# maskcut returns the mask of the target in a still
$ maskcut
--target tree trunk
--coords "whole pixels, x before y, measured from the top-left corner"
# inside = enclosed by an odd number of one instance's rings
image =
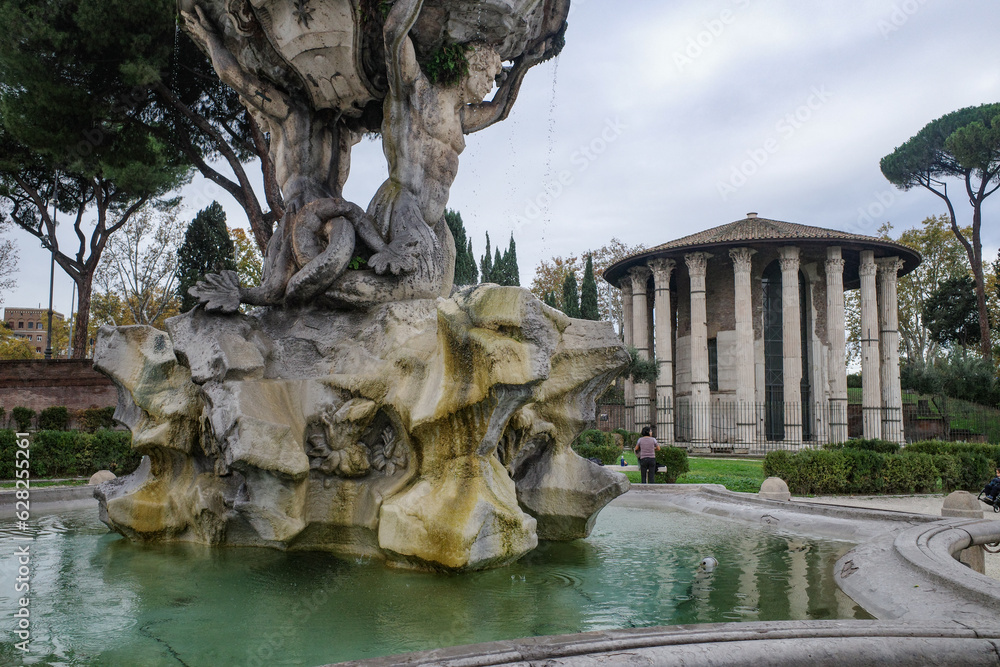
[[[83,359],[88,358],[89,348],[89,315],[91,301],[93,272],[86,274],[81,274],[80,279],[77,283],[78,296],[77,311],[74,333],[72,342],[74,359]]]

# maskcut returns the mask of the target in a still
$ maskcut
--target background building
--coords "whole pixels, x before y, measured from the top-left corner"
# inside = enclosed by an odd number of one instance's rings
[[[3,319],[14,335],[29,342],[34,350],[39,354],[43,354],[48,344],[47,334],[48,314],[48,309],[9,307],[4,309]],[[53,310],[53,328],[57,321],[61,322],[65,321],[64,315]],[[55,356],[65,358],[67,353],[63,353]]]
[[[616,263],[605,271],[604,278],[623,291],[625,341],[643,358],[656,357],[660,376],[653,385],[626,383],[625,400],[632,426],[654,425],[662,442],[686,442],[693,451],[725,450],[746,451],[761,443],[841,442],[848,438],[844,290],[861,289],[863,437],[903,442],[902,394],[900,389],[897,278],[918,266],[922,257],[914,250],[890,241],[838,231],[761,218],[750,212],[746,218],[651,248]]]

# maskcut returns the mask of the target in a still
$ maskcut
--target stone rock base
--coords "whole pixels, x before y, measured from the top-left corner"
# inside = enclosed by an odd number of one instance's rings
[[[401,567],[458,571],[500,566],[521,557],[542,539],[575,539],[588,535],[601,508],[629,487],[624,476],[581,459],[569,444],[594,419],[595,399],[629,361],[610,324],[569,319],[521,289],[484,285],[461,290],[448,299],[397,302],[362,311],[260,310],[251,315],[215,315],[196,310],[167,321],[168,333],[148,327],[101,328],[94,365],[114,380],[120,396],[116,417],[133,429],[133,446],[147,456],[136,473],[101,484],[97,491],[103,522],[133,540],[182,540],[216,545],[250,545],[330,551],[347,556],[372,556]]]

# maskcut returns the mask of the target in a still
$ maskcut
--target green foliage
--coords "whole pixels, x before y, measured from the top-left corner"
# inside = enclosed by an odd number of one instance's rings
[[[977,493],[993,475],[995,463],[1000,455],[1000,446],[930,441],[915,443],[896,453],[880,441],[851,441],[838,448],[822,450],[807,450],[793,454],[785,451],[769,452],[764,461],[764,474],[785,480],[793,492],[799,494],[861,494],[884,493],[891,494],[948,492],[959,489]],[[854,443],[862,443],[862,448],[855,448]]]
[[[666,445],[661,447],[655,454],[656,461],[658,465],[657,477],[663,476],[662,483],[675,483],[679,476],[689,472],[690,468],[687,452],[683,448]],[[661,482],[660,478],[655,481]]]
[[[362,256],[355,256],[349,263],[347,268],[350,270],[361,270],[367,267],[367,260]]]
[[[106,407],[104,408],[90,408],[80,411],[77,415],[77,421],[81,429],[86,431],[92,433],[100,429],[109,429],[113,427],[115,422],[113,416],[115,411],[115,407]]]
[[[978,307],[974,280],[969,274],[963,274],[944,280],[923,304],[922,317],[928,329],[931,339],[942,345],[957,345],[964,348],[979,342],[980,337]]]
[[[487,232],[486,251],[480,262],[480,283],[493,283],[504,286],[520,286],[519,273],[516,254],[516,245],[512,235],[507,249],[502,255],[497,247],[491,259],[491,248],[489,235]]]
[[[847,384],[848,388],[862,388],[863,384],[861,375],[862,374],[858,373],[847,374]]]
[[[101,469],[109,469],[117,475],[128,474],[137,468],[141,460],[141,454],[131,449],[131,434],[126,431],[100,430],[93,434],[76,431],[43,431],[32,434],[29,460],[32,479],[47,477],[89,476]],[[14,478],[16,441],[14,430],[0,430],[0,478],[7,479]]]
[[[226,227],[226,215],[221,205],[214,200],[209,206],[199,212],[188,226],[183,244],[178,251],[177,278],[177,293],[181,300],[181,310],[185,312],[197,305],[197,299],[188,294],[188,290],[207,274],[219,272],[223,270],[236,270],[236,249]]]
[[[18,406],[13,408],[11,412],[11,416],[17,427],[18,431],[23,432],[27,431],[31,428],[32,422],[36,414],[36,413],[33,409]]]
[[[596,429],[584,430],[571,445],[575,452],[582,457],[587,459],[594,458],[598,459],[605,465],[611,465],[619,462],[619,458],[622,454],[622,448],[615,444],[614,438],[609,434]]]
[[[630,362],[623,373],[624,376],[637,383],[648,383],[653,382],[659,377],[659,368],[658,363],[655,358],[645,359],[640,358],[638,350],[633,347],[629,347]]]
[[[824,449],[833,450],[850,449],[888,454],[898,453],[902,447],[898,443],[877,439],[854,439],[844,443],[832,443],[824,445]]]
[[[600,319],[597,284],[594,274],[592,255],[588,254],[583,279],[581,286],[580,311],[580,318],[595,321]]]
[[[456,251],[454,285],[473,285],[479,283],[479,274],[472,250],[471,239],[468,238],[460,212],[446,209],[445,220],[452,234]]]
[[[846,449],[842,451],[849,473],[847,488],[853,493],[860,493],[873,494],[880,493],[885,485],[884,475],[885,459],[884,453],[869,449]]]
[[[563,305],[563,312],[568,316],[574,318],[580,318],[581,314],[576,278],[574,273],[568,272],[565,277],[563,282],[562,291],[563,297],[562,301]]]
[[[457,85],[464,76],[468,75],[469,66],[466,54],[471,48],[466,44],[444,44],[421,64],[423,70],[432,83],[447,86]]]
[[[901,386],[905,389],[931,396],[941,396],[993,407],[1000,405],[1000,385],[992,365],[978,357],[957,352],[947,357],[940,357],[931,364],[924,364],[919,362],[904,364],[901,368]]]
[[[42,410],[39,415],[38,426],[40,430],[51,430],[64,431],[68,428],[69,422],[69,412],[67,408],[63,406],[54,406]]]

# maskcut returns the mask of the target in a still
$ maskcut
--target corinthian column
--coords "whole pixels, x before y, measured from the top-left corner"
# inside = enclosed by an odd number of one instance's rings
[[[654,259],[647,263],[653,274],[655,295],[654,303],[655,335],[655,352],[659,371],[656,386],[657,424],[656,438],[662,443],[674,443],[674,397],[672,351],[673,326],[670,293],[670,278],[675,266],[675,261],[666,259]]]
[[[639,359],[650,360],[649,328],[647,302],[647,283],[651,272],[646,266],[637,266],[630,269],[629,273],[632,283],[632,325],[633,344],[637,351]],[[635,384],[634,389],[635,418],[636,426],[640,428],[651,423],[650,406],[650,386],[648,382],[640,382]]]
[[[755,383],[753,344],[751,270],[754,250],[747,248],[736,248],[729,251],[733,261],[735,282],[736,363],[737,369],[736,402],[737,420],[737,436],[739,444],[747,446],[753,442],[756,430]]]
[[[782,276],[783,348],[783,378],[785,441],[798,444],[802,442],[802,419],[801,390],[802,368],[801,325],[799,282],[799,247],[787,246],[779,249]]]
[[[877,268],[874,262],[874,253],[870,250],[860,252],[861,260],[859,268],[861,299],[861,334],[863,437],[867,439],[881,439],[881,406],[879,346],[876,279]]]
[[[880,377],[882,400],[882,438],[903,445],[904,437],[902,415],[902,401],[900,380],[897,284],[898,273],[904,264],[897,256],[876,260],[878,281],[877,281],[881,353]]]
[[[847,407],[848,403],[846,372],[846,326],[843,281],[844,262],[840,247],[831,247],[827,249],[826,274],[827,296],[827,330],[829,345],[829,357],[828,362],[830,383],[829,416],[831,442],[846,442],[848,438]]]
[[[630,277],[625,277],[619,282],[622,296],[623,314],[622,323],[624,344],[628,347],[633,347],[632,316],[632,286]],[[635,432],[634,407],[634,384],[630,378],[624,378],[625,411],[626,429]]]
[[[690,356],[691,376],[692,443],[706,445],[710,442],[710,401],[707,333],[706,279],[707,261],[710,257],[709,253],[698,252],[684,255],[690,278],[690,316],[691,332],[690,336],[691,352]]]

